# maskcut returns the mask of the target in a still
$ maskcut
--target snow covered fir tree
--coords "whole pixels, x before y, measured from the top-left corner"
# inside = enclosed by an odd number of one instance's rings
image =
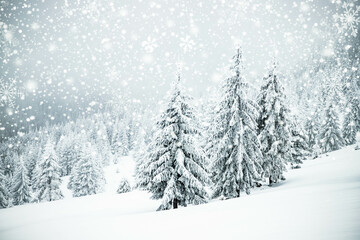
[[[212,165],[214,188],[213,197],[234,198],[240,196],[240,192],[243,191],[249,194],[250,189],[254,187],[256,182],[261,180],[262,169],[261,165],[262,161],[262,156],[259,142],[257,136],[257,129],[256,120],[258,116],[258,105],[253,101],[246,97],[246,93],[248,89],[243,74],[242,50],[238,48],[236,53],[233,58],[234,63],[231,69],[232,76],[226,79],[222,89],[222,98],[218,107],[219,111],[216,114],[215,124],[217,129],[213,137],[216,142],[212,154]]]
[[[288,162],[292,162],[291,149],[291,134],[289,128],[290,125],[289,110],[286,104],[286,97],[284,93],[284,90],[277,73],[277,64],[274,62],[273,66],[266,77],[264,77],[263,82],[258,99],[258,103],[260,107],[260,111],[258,119],[258,131],[261,144],[261,149],[263,157],[262,165],[264,172],[264,176],[269,179],[269,185],[275,183],[284,178],[283,173],[286,169],[286,165]]]
[[[9,206],[11,202],[10,193],[8,189],[6,180],[4,175],[1,170],[0,172],[0,208],[5,208]]]
[[[131,191],[131,187],[130,184],[127,179],[122,179],[120,182],[119,186],[117,190],[117,192],[118,194],[130,192]]]
[[[300,124],[296,118],[291,121],[292,122],[290,126],[291,132],[291,163],[291,167],[294,168],[300,168],[300,164],[310,155],[310,149],[308,145],[309,142],[306,135],[304,130],[300,125]]]
[[[74,197],[78,197],[83,196],[96,194],[102,192],[104,188],[105,180],[103,169],[97,153],[90,142],[86,142],[82,144],[80,155],[80,158],[72,171],[69,183],[68,184],[68,188],[72,190]]]
[[[340,128],[340,126],[338,114],[334,103],[330,102],[327,107],[325,113],[325,119],[324,123],[321,128],[319,137],[320,139],[320,144],[321,148],[324,153],[337,150],[341,148],[344,144],[344,142]]]
[[[206,203],[208,199],[208,194],[204,186],[210,183],[207,170],[208,161],[204,152],[198,142],[199,131],[197,128],[197,120],[193,110],[189,103],[190,99],[183,93],[180,87],[180,73],[178,79],[174,85],[169,101],[166,108],[161,115],[159,121],[157,122],[154,134],[151,140],[153,143],[150,150],[149,159],[145,158],[147,171],[150,177],[150,181],[145,188],[151,193],[153,199],[161,199],[161,204],[158,210],[173,209],[190,204],[199,204]]]
[[[30,183],[27,175],[27,171],[25,167],[23,162],[22,157],[17,158],[18,162],[14,176],[12,186],[13,186],[12,190],[12,194],[13,204],[16,205],[20,205],[31,202],[31,196]]]
[[[37,190],[37,201],[53,201],[58,200],[63,198],[63,195],[60,189],[60,186],[62,181],[60,177],[61,173],[61,169],[58,163],[58,157],[55,152],[54,145],[51,138],[47,142],[44,147],[44,151],[38,164],[36,171],[37,176],[36,177],[36,185],[35,189]]]
[[[344,119],[343,126],[342,134],[344,141],[345,144],[347,145],[351,145],[356,143],[356,135],[357,131],[355,123],[356,121],[355,114],[357,114],[350,109],[352,108],[348,109]]]

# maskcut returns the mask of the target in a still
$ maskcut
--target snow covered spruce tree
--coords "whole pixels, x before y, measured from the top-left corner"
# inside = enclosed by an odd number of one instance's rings
[[[210,182],[206,168],[208,162],[204,152],[198,144],[197,136],[200,134],[197,128],[197,123],[192,108],[188,102],[189,98],[183,95],[179,85],[180,80],[179,76],[166,109],[162,114],[160,120],[157,122],[152,141],[153,143],[150,149],[149,158],[145,159],[147,168],[147,174],[149,174],[151,180],[146,187],[152,194],[152,199],[162,199],[162,203],[158,210],[164,210],[178,207],[178,205],[185,206],[188,204],[201,204],[207,202],[207,193],[204,186]]]
[[[31,197],[30,180],[29,182],[27,171],[24,165],[22,158],[22,156],[21,155],[18,159],[18,163],[16,167],[15,173],[13,178],[12,187],[13,204],[16,205],[20,205],[31,202]]]
[[[10,205],[11,201],[10,193],[8,189],[6,180],[5,176],[2,171],[1,169],[0,172],[0,209],[8,207]]]
[[[3,160],[4,172],[5,176],[7,176],[9,180],[10,179],[13,177],[15,170],[15,159],[19,158],[18,157],[16,153],[10,153],[10,151],[7,151],[5,156]]]
[[[355,121],[356,123],[356,114],[353,110],[353,106],[352,108],[350,103],[349,103],[347,108],[346,109],[346,113],[344,119],[342,131],[342,135],[344,140],[344,143],[347,145],[351,145],[356,143],[356,135],[357,131]]]
[[[58,157],[55,151],[54,146],[51,139],[48,139],[44,147],[44,151],[42,155],[38,164],[37,171],[37,179],[36,183],[37,199],[39,201],[53,201],[58,200],[63,198],[63,195],[60,189],[60,186],[62,181],[60,177],[61,171],[60,166],[58,162]]]
[[[134,157],[136,162],[135,176],[135,180],[136,184],[135,187],[142,190],[147,190],[148,184],[149,184],[151,180],[151,176],[148,170],[149,169],[148,167],[150,156],[149,156],[153,145],[150,141],[149,145],[146,145],[145,140],[145,132],[143,129],[139,131],[138,140],[137,147],[136,145]]]
[[[291,167],[294,168],[300,168],[299,164],[303,163],[302,160],[303,160],[310,155],[310,150],[308,144],[308,140],[304,130],[303,129],[297,119],[293,119],[292,123],[291,124],[291,156],[292,154],[291,163]]]
[[[68,186],[73,192],[73,196],[77,197],[95,194],[102,192],[104,188],[105,180],[104,174],[100,160],[98,158],[98,154],[95,147],[93,147],[91,143],[87,142],[82,145],[81,149],[80,158],[74,168],[73,168]]]
[[[113,163],[113,156],[111,153],[111,147],[107,137],[106,131],[106,127],[104,123],[105,122],[99,121],[97,125],[97,129],[96,140],[97,151],[101,157],[102,159],[102,165],[104,166],[108,166]]]
[[[30,182],[31,183],[34,181],[33,176],[35,176],[35,172],[36,166],[39,156],[39,155],[41,152],[41,148],[40,144],[34,141],[34,142],[28,145],[25,150],[26,153],[24,157],[24,162],[27,169]]]
[[[334,103],[330,102],[327,107],[325,113],[325,117],[324,124],[321,126],[319,138],[320,138],[320,145],[323,152],[324,153],[337,150],[341,148],[344,144],[344,141],[340,130],[340,126],[338,114],[335,107]]]
[[[214,188],[213,197],[234,198],[240,196],[240,192],[244,191],[249,194],[251,188],[255,186],[256,182],[260,180],[262,171],[261,164],[261,160],[262,156],[260,148],[260,143],[257,137],[257,127],[256,120],[258,116],[258,105],[253,101],[247,98],[246,93],[248,87],[243,77],[242,52],[239,47],[233,58],[234,64],[230,69],[232,72],[232,76],[227,78],[222,88],[222,98],[217,109],[215,125],[216,126],[213,137],[215,142],[212,158],[212,165]]]
[[[352,136],[353,134],[352,129],[356,129],[356,132],[360,132],[360,93],[359,74],[358,61],[355,65],[358,71],[351,71],[351,75],[345,80],[347,82],[343,86],[343,91],[346,98],[346,112],[343,129],[344,139],[346,142],[346,144],[351,144],[352,140]]]
[[[307,119],[304,126],[306,133],[308,142],[307,143],[311,151],[317,143],[318,142],[318,138],[319,130],[321,122],[320,106],[317,106],[315,111],[313,112],[311,112],[311,114]]]
[[[116,123],[115,123],[113,135],[112,140],[111,150],[113,155],[116,157],[115,161],[117,164],[118,159],[123,156],[127,156],[129,153],[129,145],[127,131],[126,126],[124,122],[124,119],[123,119]]]
[[[150,142],[148,147],[147,145],[146,150],[149,152],[143,151],[136,152],[135,157],[136,161],[135,178],[136,185],[135,187],[141,190],[144,190],[149,191],[149,189],[150,183],[153,177],[151,174],[150,169],[151,160],[152,156],[151,157],[151,152],[154,151],[156,144],[154,144]]]
[[[123,180],[122,178],[118,187],[117,192],[118,194],[130,192],[131,191],[131,187],[130,184],[127,179],[123,178]]]
[[[285,103],[286,97],[278,76],[276,70],[276,65],[275,62],[268,75],[263,79],[264,83],[261,89],[258,99],[258,103],[260,107],[260,115],[258,119],[258,130],[264,162],[263,160],[263,168],[265,176],[269,178],[269,185],[276,183],[279,179],[283,179],[283,173],[286,169],[285,165],[289,162],[291,162],[291,154],[290,150],[291,146],[291,137],[289,129],[290,122],[289,119],[289,111]]]
[[[79,158],[79,143],[77,142],[80,142],[78,137],[75,137],[73,133],[70,132],[65,135],[61,136],[61,137],[58,144],[57,145],[56,151],[59,158],[59,164],[61,168],[61,176],[67,176],[71,174],[71,171],[74,165],[75,165]]]

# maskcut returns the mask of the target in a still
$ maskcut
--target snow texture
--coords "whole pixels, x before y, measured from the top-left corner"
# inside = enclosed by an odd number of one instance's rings
[[[106,193],[80,198],[67,198],[58,201],[20,206],[0,210],[0,239],[12,240],[19,239],[51,239],[55,240],[60,239],[188,239],[200,238],[213,239],[237,239],[241,238],[252,239],[358,239],[360,235],[360,151],[355,151],[354,146],[350,146],[317,159],[306,161],[301,169],[294,170],[287,172],[287,181],[268,187],[264,187],[255,191],[250,195],[226,201],[214,201],[205,205],[183,208],[173,211],[154,212],[160,203],[149,199],[150,195],[145,192],[135,191],[123,194],[116,194],[115,190]],[[131,159],[122,159],[123,167],[129,169],[134,166]],[[110,172],[114,172],[115,168],[109,168]],[[185,230],[179,232],[179,226]],[[114,181],[117,186],[119,179]]]

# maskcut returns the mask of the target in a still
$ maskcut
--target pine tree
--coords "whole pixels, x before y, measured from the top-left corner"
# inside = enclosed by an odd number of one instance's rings
[[[302,128],[299,123],[296,119],[294,119],[291,125],[291,152],[292,158],[291,164],[292,168],[300,168],[299,164],[304,163],[301,161],[307,158],[310,154],[310,150],[308,144],[308,140],[304,130]]]
[[[119,158],[122,156],[127,156],[129,153],[129,145],[127,131],[125,124],[123,124],[122,122],[117,124],[113,134],[112,145],[111,147],[112,153],[115,157],[115,163],[117,163]]]
[[[95,194],[102,192],[104,188],[105,180],[104,174],[100,161],[99,163],[98,154],[95,147],[93,147],[89,142],[83,144],[81,149],[80,158],[72,172],[68,186],[73,192],[73,196],[77,197]]]
[[[148,170],[148,165],[150,157],[149,154],[150,153],[152,148],[151,149],[152,144],[150,142],[148,147],[147,144],[146,146],[144,134],[145,135],[144,129],[139,131],[137,147],[135,148],[135,152],[134,157],[136,162],[135,177],[136,186],[135,187],[142,190],[148,190],[147,187],[151,180],[151,176]]]
[[[37,172],[38,179],[36,184],[37,194],[37,199],[40,201],[53,201],[58,200],[63,198],[63,195],[60,189],[60,186],[62,181],[60,177],[61,169],[58,163],[58,158],[54,149],[54,145],[51,140],[48,140],[44,147],[44,151],[37,168],[38,174]]]
[[[8,190],[7,184],[5,176],[1,170],[0,171],[0,208],[6,208],[10,206],[11,204],[11,199],[10,192]]]
[[[18,160],[18,164],[17,164],[13,180],[12,186],[13,204],[16,205],[20,205],[31,202],[31,191],[28,177],[26,168],[25,167],[21,155]]]
[[[307,133],[308,144],[311,149],[312,149],[317,142],[318,134],[318,127],[315,122],[312,118],[308,118],[305,124],[305,128]]]
[[[218,131],[218,127],[216,124],[212,124],[217,121],[217,114],[219,110],[218,98],[219,100],[220,98],[220,91],[215,91],[215,89],[214,88],[214,92],[210,93],[210,97],[209,101],[205,104],[203,111],[204,116],[202,117],[203,123],[204,132],[205,138],[204,136],[203,142],[204,148],[208,158],[211,159],[215,151],[218,140],[214,137],[216,133]],[[208,171],[212,172],[211,169]]]
[[[321,121],[321,115],[320,106],[321,105],[317,106],[314,112],[311,112],[311,116],[307,118],[305,125],[305,129],[308,141],[307,143],[310,150],[312,151],[317,143],[318,142],[318,138]]]
[[[260,148],[260,144],[257,137],[257,128],[256,121],[258,114],[258,105],[253,101],[247,98],[246,93],[248,86],[243,77],[242,53],[240,49],[237,49],[237,53],[233,58],[234,64],[231,68],[233,75],[227,79],[222,88],[223,92],[223,96],[218,108],[219,110],[216,115],[216,129],[214,137],[216,141],[212,158],[212,168],[214,176],[213,182],[215,183],[213,197],[235,198],[240,196],[240,191],[244,191],[249,195],[251,187],[254,187],[257,181],[261,180],[261,160],[262,156]]]
[[[104,166],[108,166],[113,163],[113,157],[111,153],[111,148],[107,137],[106,128],[105,124],[103,122],[99,122],[97,131],[96,142],[97,150],[102,160],[102,165]]]
[[[6,153],[6,155],[4,157],[3,164],[4,168],[4,172],[5,176],[6,176],[10,179],[12,178],[15,172],[15,163],[16,162],[13,160],[17,158],[16,154],[12,153],[11,154],[9,149]]]
[[[350,118],[350,115],[344,118],[349,118],[348,121],[349,123],[352,122],[357,132],[360,132],[360,93],[359,74],[360,72],[358,67],[359,61],[358,59],[357,61],[352,64],[355,64],[350,67],[358,70],[356,71],[351,71],[349,76],[345,79],[346,83],[343,86],[343,90],[344,94],[346,97],[346,110],[348,114],[352,114]],[[346,131],[351,135],[352,134],[350,129]],[[350,120],[351,117],[352,120]]]
[[[78,158],[78,151],[79,151],[76,147],[74,135],[70,133],[66,134],[68,135],[62,135],[60,139],[56,149],[57,154],[59,159],[59,163],[61,170],[61,176],[66,176],[70,175],[72,169]]]
[[[263,167],[265,176],[269,178],[269,184],[276,183],[279,179],[283,179],[283,173],[286,169],[286,163],[291,161],[290,146],[291,148],[289,125],[289,111],[285,103],[286,99],[283,88],[278,77],[276,70],[276,64],[274,64],[267,77],[264,78],[264,83],[261,89],[258,102],[260,107],[260,116],[258,119],[258,128],[262,151],[264,158]]]
[[[356,113],[351,110],[353,109],[351,105],[352,104],[347,104],[351,106],[346,107],[346,112],[343,124],[342,133],[343,138],[346,145],[351,145],[356,143],[356,135],[357,131],[355,123],[356,119]]]
[[[36,174],[34,174],[36,166],[37,161],[38,161],[40,149],[41,148],[39,144],[37,143],[31,143],[26,149],[24,158],[25,162],[25,165],[28,171],[28,174],[30,182],[31,183],[34,181],[33,176]]]
[[[127,179],[122,179],[120,182],[119,186],[117,190],[117,192],[118,194],[130,192],[131,191],[131,187]]]
[[[335,106],[332,102],[330,102],[327,107],[325,114],[325,119],[324,123],[321,128],[319,137],[320,139],[320,145],[323,152],[324,153],[337,150],[341,148],[344,144],[344,141],[341,134],[340,128],[339,119]]]
[[[188,204],[201,204],[207,202],[207,192],[204,185],[210,182],[206,168],[208,162],[204,152],[199,145],[197,138],[200,134],[197,128],[197,122],[192,109],[188,102],[189,98],[183,95],[179,85],[180,77],[179,76],[166,109],[157,123],[155,132],[152,141],[153,143],[150,150],[149,157],[146,162],[147,170],[151,180],[146,188],[151,192],[153,199],[162,199],[162,203],[158,210],[164,210],[178,207],[178,205],[185,206]]]

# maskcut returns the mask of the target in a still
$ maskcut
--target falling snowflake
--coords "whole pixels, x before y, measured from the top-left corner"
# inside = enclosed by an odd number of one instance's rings
[[[186,36],[185,38],[181,38],[181,40],[180,47],[183,48],[184,52],[187,52],[192,50],[195,45],[195,42],[189,37],[191,36]]]
[[[90,19],[96,22],[100,16],[102,11],[104,10],[103,6],[101,1],[96,0],[94,1],[86,1],[78,10],[85,16],[89,19]]]
[[[0,55],[4,58],[2,62],[7,63],[12,55],[14,55],[15,51],[11,50],[18,44],[18,40],[15,37],[15,32],[16,30],[14,26],[10,24],[10,25],[4,23],[0,21],[0,47],[1,45]]]
[[[19,94],[19,92],[15,84],[15,81],[6,82],[2,80],[0,80],[0,106],[5,107],[3,106],[7,106],[13,108],[14,108],[15,104],[15,100],[16,98]]]
[[[148,36],[147,40],[142,42],[142,44],[141,44],[144,49],[147,53],[152,53],[158,45],[157,46],[156,39],[149,37]]]
[[[338,69],[332,72],[326,71],[322,71],[323,85],[323,89],[324,99],[328,98],[336,101],[340,101],[342,98],[342,94],[343,84],[341,80],[342,79],[344,74],[341,70],[342,69]]]
[[[74,10],[68,7],[69,6],[64,6],[62,7],[61,8],[63,13],[65,17],[70,17],[74,15]]]
[[[246,14],[250,11],[251,11],[250,7],[256,7],[256,4],[255,4],[250,1],[235,1],[231,4],[231,8],[230,11],[223,11],[221,14],[221,22],[224,21],[231,26],[236,25],[242,22],[246,19]],[[225,4],[225,3],[226,2],[222,3]]]
[[[111,67],[113,68],[108,68],[107,73],[106,75],[109,81],[112,82],[118,81],[120,78],[120,73],[116,67]]]
[[[357,26],[360,22],[360,6],[356,6],[353,2],[344,2],[342,5],[342,13],[337,13],[333,16],[336,23],[336,26],[339,32],[342,33],[348,31],[350,31],[352,36],[356,38],[358,31]]]

